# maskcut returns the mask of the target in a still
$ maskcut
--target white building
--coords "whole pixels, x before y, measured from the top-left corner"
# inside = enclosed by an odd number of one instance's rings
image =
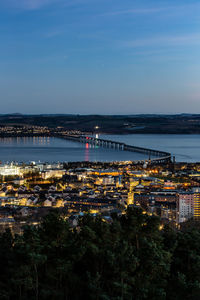
[[[19,176],[20,174],[20,167],[16,165],[12,164],[8,165],[6,165],[0,166],[0,175],[5,176],[17,176],[15,175]]]
[[[66,173],[64,169],[48,169],[50,170],[46,170],[42,172],[42,178],[45,179],[51,178],[53,177],[58,178],[62,178],[63,174],[64,176],[65,174]]]
[[[103,185],[114,185],[115,181],[113,176],[106,176],[102,178],[102,181]]]
[[[180,223],[184,222],[186,221],[194,216],[194,193],[192,192],[181,192],[183,193],[179,193],[178,197],[177,210],[177,222]]]

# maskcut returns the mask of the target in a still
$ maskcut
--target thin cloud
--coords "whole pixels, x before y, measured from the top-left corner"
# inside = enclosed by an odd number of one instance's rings
[[[137,39],[129,41],[121,42],[121,46],[123,47],[132,48],[146,47],[146,46],[150,47],[157,46],[181,46],[200,45],[200,33],[196,33],[198,34],[191,34],[179,36],[161,36],[143,39]]]
[[[62,7],[74,6],[77,5],[86,4],[90,2],[92,0],[0,0],[0,7],[8,8],[13,9],[33,10],[36,10],[44,7],[49,5],[58,4],[62,5]]]
[[[173,15],[176,14],[183,15],[181,14],[187,13],[191,11],[194,12],[194,10],[198,10],[200,9],[200,5],[199,3],[195,3],[197,4],[193,4],[172,6],[149,7],[143,8],[131,8],[123,10],[111,11],[100,15],[103,16],[111,16],[130,15],[143,15],[154,14],[162,12],[167,12],[173,14]]]
[[[135,14],[151,14],[160,12],[166,9],[162,8],[143,8],[141,9],[133,9],[121,10],[110,12],[105,13],[100,16],[116,16],[120,15]]]
[[[9,8],[17,9],[32,10],[36,10],[48,5],[56,3],[59,3],[63,1],[61,0],[3,0],[1,4],[3,6]]]
[[[51,38],[59,36],[64,34],[68,31],[61,29],[53,29],[51,30],[45,34],[46,39],[47,38]]]

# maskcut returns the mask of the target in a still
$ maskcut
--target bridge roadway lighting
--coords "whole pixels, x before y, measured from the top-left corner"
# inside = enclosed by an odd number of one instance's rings
[[[109,140],[104,139],[100,139],[96,137],[82,136],[78,136],[80,137],[72,138],[74,139],[84,143],[84,142],[97,145],[104,146],[104,145],[109,148],[113,148],[117,149],[120,144],[120,150],[125,151],[137,152],[141,153],[145,153],[149,154],[149,163],[158,163],[171,162],[171,154],[167,152],[160,151],[152,149],[145,148],[128,145],[124,143],[121,143]],[[157,158],[152,158],[153,155],[158,156],[160,156]],[[136,163],[141,163],[141,161],[137,161]],[[70,139],[73,137],[69,136],[69,140]]]

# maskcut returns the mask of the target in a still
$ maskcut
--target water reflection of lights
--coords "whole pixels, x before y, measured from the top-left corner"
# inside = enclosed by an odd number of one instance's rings
[[[85,146],[85,161],[89,161],[89,143],[86,143]]]
[[[9,137],[5,137],[7,138],[0,138],[0,142],[3,144],[8,145],[8,144],[12,144],[13,140],[13,138]]]
[[[5,145],[9,145],[11,146],[15,144],[19,145],[24,144],[24,145],[29,144],[37,145],[42,146],[49,145],[51,142],[50,137],[36,136],[31,137],[25,136],[23,137],[10,137],[0,138],[0,143]]]

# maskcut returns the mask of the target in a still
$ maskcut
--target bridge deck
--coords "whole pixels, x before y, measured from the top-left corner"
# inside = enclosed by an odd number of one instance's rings
[[[60,137],[64,138],[78,142],[94,144],[96,144],[103,147],[112,147],[116,149],[120,149],[124,151],[128,151],[133,152],[142,153],[146,154],[150,156],[155,156],[158,158],[154,158],[150,160],[155,162],[158,161],[160,162],[171,161],[171,153],[166,152],[164,151],[156,150],[148,148],[139,147],[125,144],[125,143],[109,140],[92,137],[86,136],[71,136],[67,135],[63,136],[63,135]]]

